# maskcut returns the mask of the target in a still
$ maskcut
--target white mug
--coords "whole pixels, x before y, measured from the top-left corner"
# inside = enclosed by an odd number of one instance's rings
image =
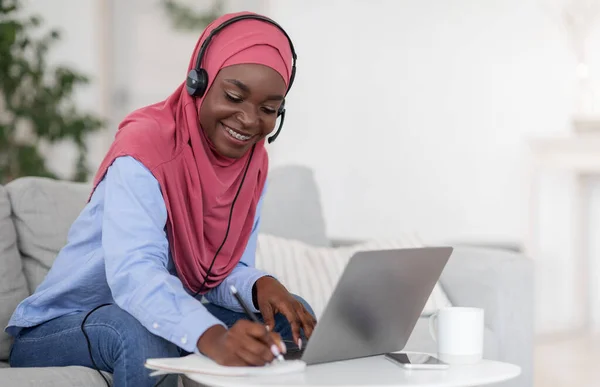
[[[483,356],[484,330],[484,310],[479,308],[459,307],[440,308],[437,312],[430,316],[429,323],[429,331],[437,345],[438,358],[442,361],[449,364],[473,364],[479,362]]]

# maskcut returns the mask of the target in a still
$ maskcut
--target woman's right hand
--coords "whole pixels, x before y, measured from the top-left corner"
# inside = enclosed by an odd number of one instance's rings
[[[285,353],[285,346],[279,335],[273,332],[266,332],[266,327],[261,324],[252,322],[248,320],[240,319],[228,330],[219,325],[211,327],[199,338],[197,345],[199,351],[221,365],[228,366],[262,366],[273,361],[274,357],[271,347],[275,346],[279,352]]]

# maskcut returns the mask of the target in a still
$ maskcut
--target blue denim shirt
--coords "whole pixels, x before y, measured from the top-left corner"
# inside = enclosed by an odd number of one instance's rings
[[[14,336],[24,327],[34,326],[63,315],[89,310],[102,303],[115,303],[140,321],[148,330],[190,352],[197,352],[195,344],[204,331],[213,325],[226,325],[210,314],[200,301],[184,288],[175,271],[165,230],[167,211],[158,182],[147,168],[131,157],[119,157],[111,165],[86,206],[70,228],[66,245],[59,253],[50,271],[35,292],[18,305],[4,331]],[[254,267],[257,236],[263,199],[261,195],[252,233],[241,260],[230,275],[218,286],[206,294],[205,298],[212,303],[237,311],[243,311],[228,289],[233,283],[248,305],[255,310],[252,301],[252,288],[256,280],[267,274]]]

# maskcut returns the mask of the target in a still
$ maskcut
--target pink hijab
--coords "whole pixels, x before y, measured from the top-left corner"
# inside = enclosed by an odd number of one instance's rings
[[[159,182],[168,213],[167,232],[171,253],[180,279],[187,288],[194,292],[199,291],[217,250],[225,237],[231,205],[240,184],[250,152],[239,159],[231,159],[217,154],[199,124],[198,114],[203,98],[194,99],[187,93],[184,81],[165,101],[139,109],[127,116],[119,126],[116,136],[94,179],[94,190],[115,158],[128,155],[135,158],[147,167]],[[242,63],[255,63],[267,65],[279,72],[285,81],[289,83],[292,62],[289,42],[282,32],[271,24],[257,20],[249,19],[233,23],[214,36],[205,55],[202,65],[208,72],[210,86],[221,68]],[[242,187],[236,201],[226,242],[218,255],[201,292],[205,292],[221,283],[239,262],[252,230],[257,205],[267,177],[268,157],[263,140],[257,143]],[[212,29],[231,18],[248,12],[224,15],[210,24],[198,40],[188,66],[188,72],[193,68],[201,45]],[[181,76],[184,80],[187,72]]]

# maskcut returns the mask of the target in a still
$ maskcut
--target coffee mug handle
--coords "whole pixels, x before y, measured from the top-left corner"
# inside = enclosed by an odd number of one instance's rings
[[[436,312],[432,314],[429,319],[429,330],[430,334],[435,342],[437,343],[437,337],[435,327],[436,322],[437,324],[438,312]]]

